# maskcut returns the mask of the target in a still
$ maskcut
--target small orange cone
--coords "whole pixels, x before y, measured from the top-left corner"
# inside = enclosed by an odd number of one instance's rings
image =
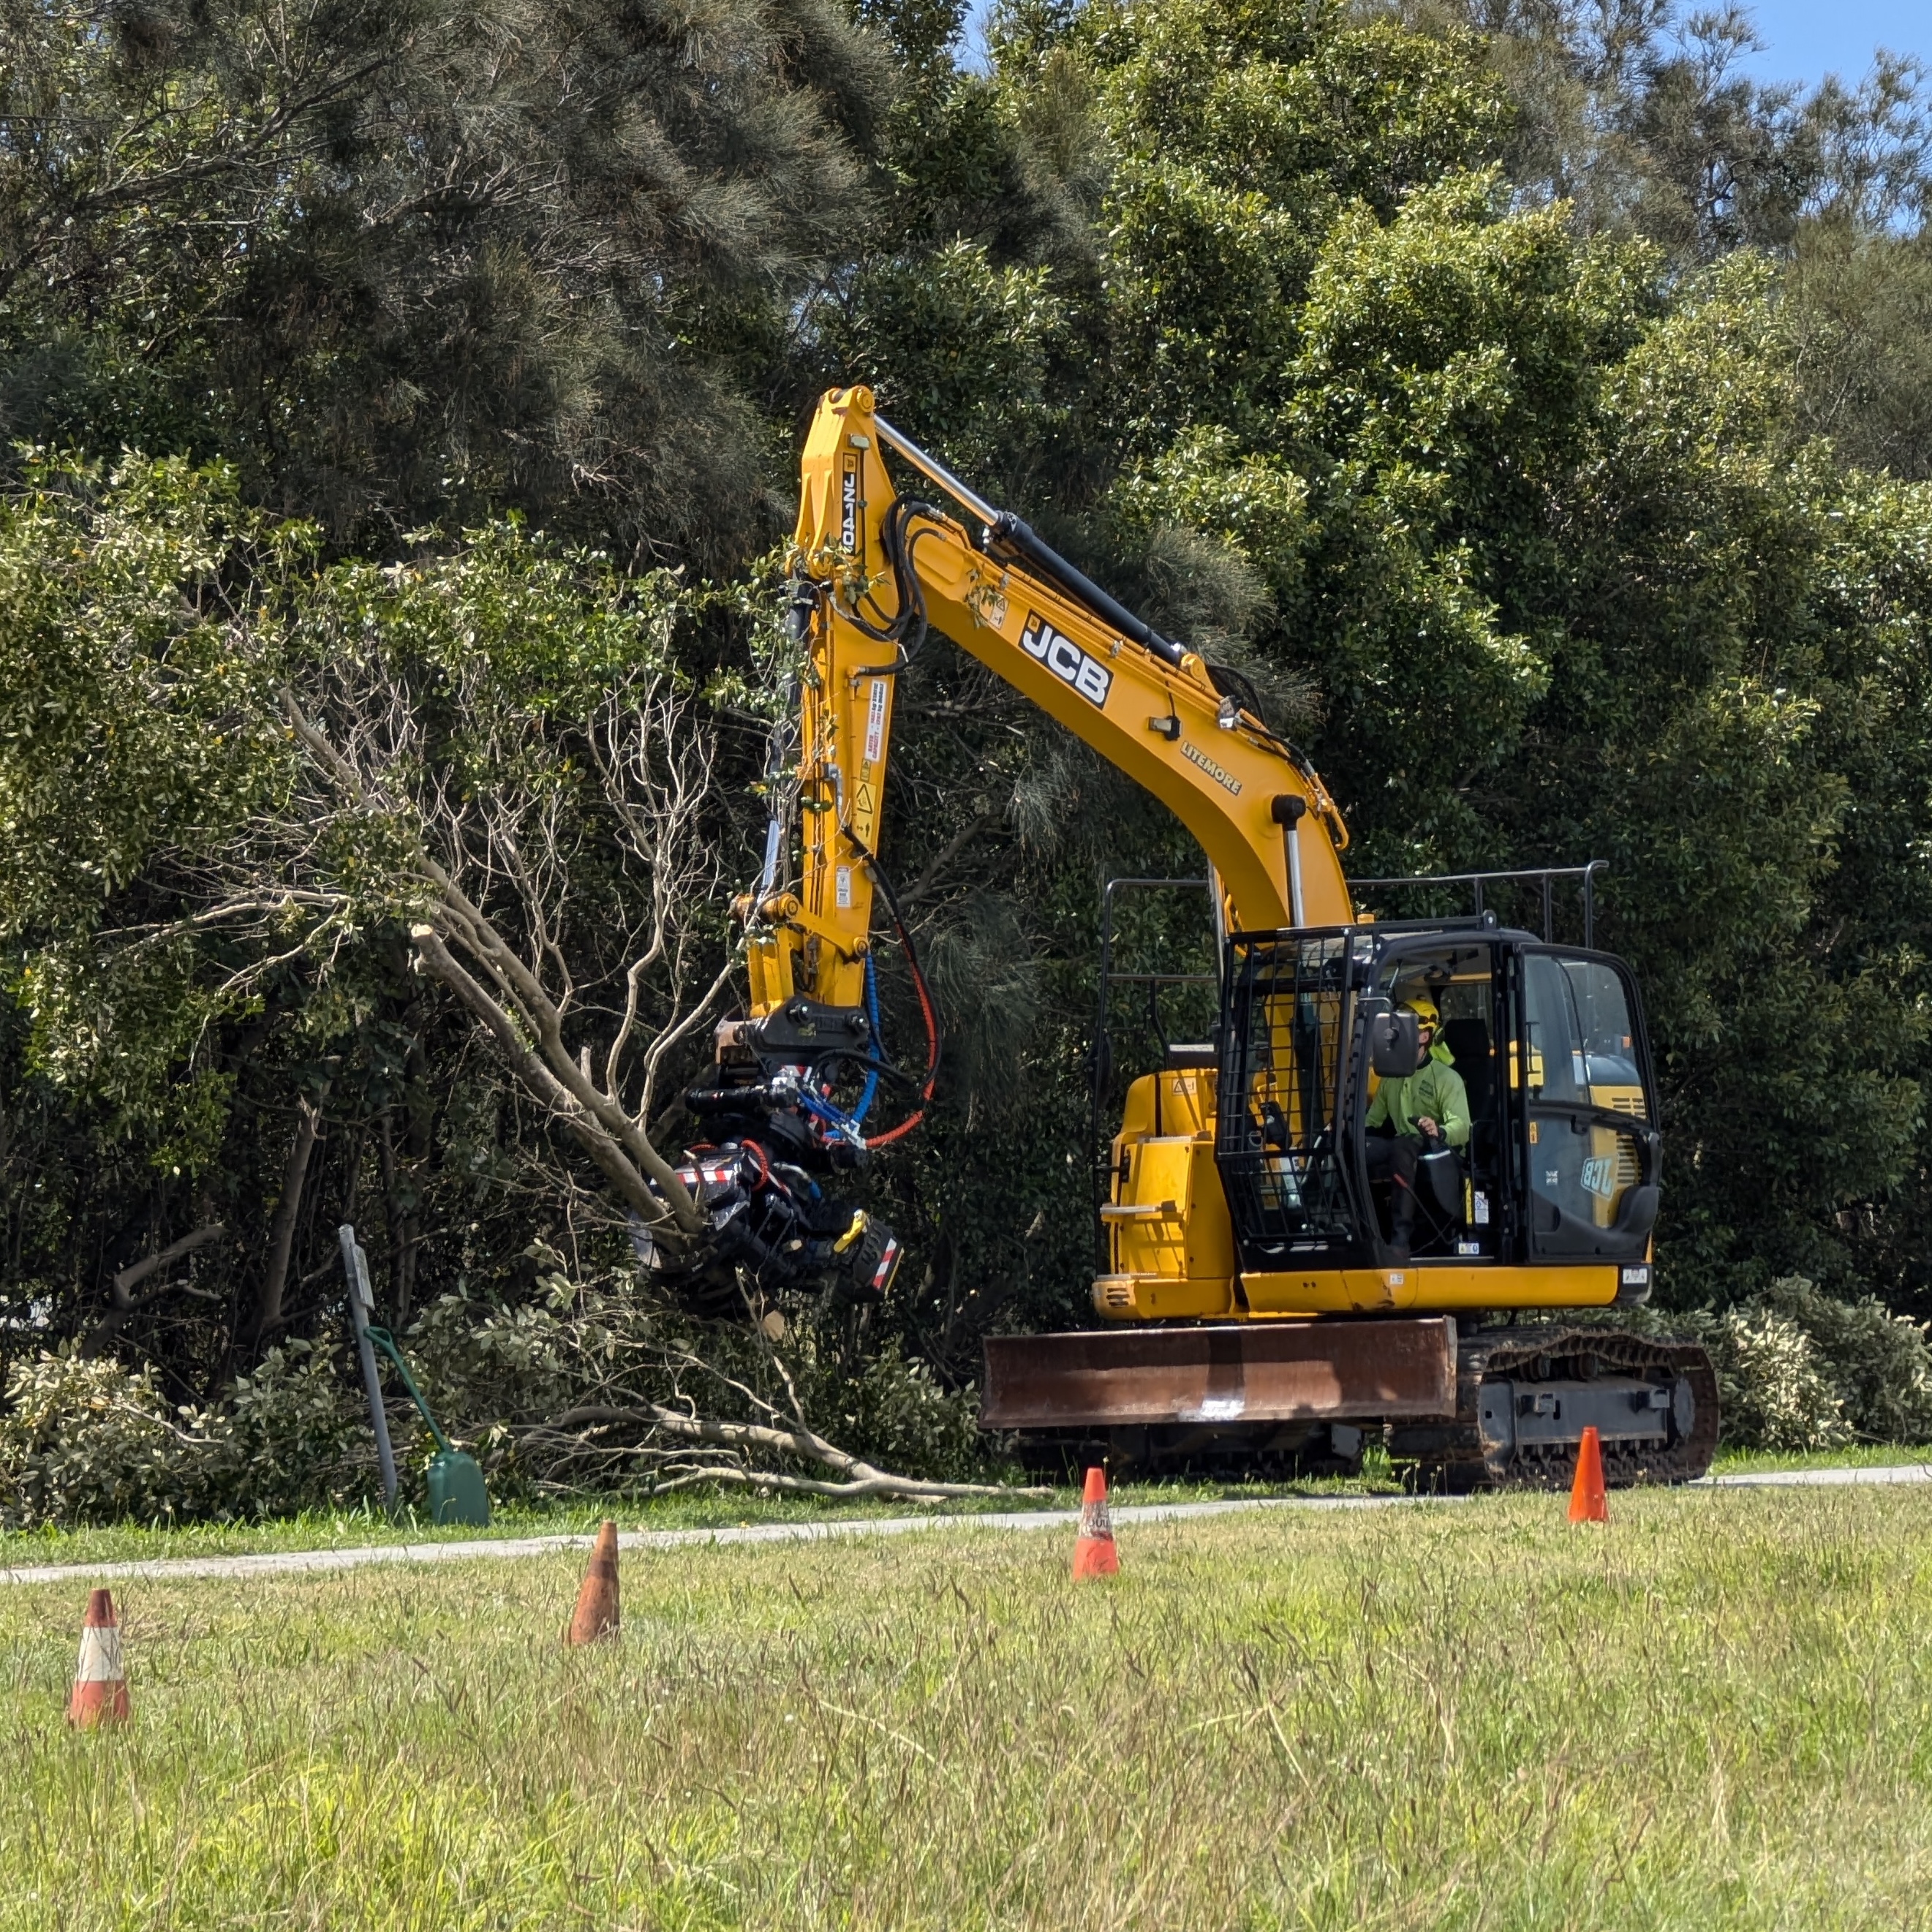
[[[607,1519],[600,1525],[566,1640],[569,1646],[582,1646],[617,1636],[620,1626],[617,1540],[616,1523]]]
[[[127,1721],[131,1712],[122,1664],[122,1638],[109,1589],[98,1588],[92,1591],[82,1622],[76,1673],[67,1711],[67,1720],[70,1726],[88,1728]]]
[[[1118,1571],[1118,1553],[1111,1525],[1104,1472],[1099,1466],[1087,1469],[1077,1538],[1072,1558],[1072,1575],[1075,1579],[1117,1574]]]
[[[1606,1501],[1598,1432],[1595,1426],[1586,1426],[1580,1442],[1569,1508],[1569,1520],[1572,1522],[1607,1522]]]

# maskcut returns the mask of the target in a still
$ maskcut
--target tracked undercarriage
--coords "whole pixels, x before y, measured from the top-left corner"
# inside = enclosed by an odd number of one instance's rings
[[[1392,1454],[1417,1460],[1429,1478],[1450,1488],[1497,1486],[1568,1488],[1574,1476],[1577,1445],[1585,1426],[1598,1429],[1607,1483],[1614,1486],[1694,1480],[1708,1470],[1718,1443],[1718,1400],[1715,1376],[1706,1351],[1693,1343],[1651,1340],[1601,1328],[1526,1327],[1478,1331],[1458,1345],[1456,1414],[1453,1422],[1397,1424],[1390,1432]]]
[[[1106,1456],[1118,1468],[1258,1472],[1345,1467],[1357,1462],[1365,1442],[1384,1438],[1398,1462],[1413,1464],[1421,1484],[1448,1490],[1568,1485],[1583,1427],[1596,1427],[1612,1485],[1688,1481],[1705,1473],[1716,1448],[1718,1414],[1716,1378],[1702,1348],[1602,1328],[1537,1326],[1478,1330],[1460,1337],[1453,1318],[1430,1318],[1094,1331],[988,1340],[982,1426],[1011,1432],[1021,1454],[1043,1466]]]

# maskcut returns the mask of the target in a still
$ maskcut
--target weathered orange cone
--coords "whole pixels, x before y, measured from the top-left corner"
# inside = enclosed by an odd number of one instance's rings
[[[1595,1426],[1586,1426],[1580,1442],[1569,1508],[1569,1520],[1572,1522],[1607,1522],[1606,1500],[1598,1432]]]
[[[130,1701],[123,1669],[121,1635],[109,1589],[101,1588],[92,1591],[83,1620],[76,1672],[66,1713],[69,1725],[87,1729],[128,1720],[130,1714]]]
[[[618,1555],[616,1524],[608,1519],[601,1523],[565,1641],[573,1647],[617,1636],[620,1626]]]
[[[1118,1552],[1111,1526],[1104,1471],[1097,1466],[1087,1469],[1077,1538],[1072,1558],[1072,1574],[1075,1579],[1117,1574],[1118,1571]]]

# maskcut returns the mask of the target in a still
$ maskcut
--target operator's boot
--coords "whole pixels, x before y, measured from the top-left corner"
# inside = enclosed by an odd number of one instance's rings
[[[1400,1174],[1391,1176],[1390,1199],[1391,1226],[1389,1244],[1393,1262],[1406,1267],[1410,1258],[1415,1199],[1412,1187]]]

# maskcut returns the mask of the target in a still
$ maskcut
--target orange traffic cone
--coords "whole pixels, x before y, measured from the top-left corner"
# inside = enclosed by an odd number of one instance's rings
[[[565,1641],[572,1646],[581,1646],[617,1636],[620,1625],[617,1539],[615,1522],[607,1519],[601,1524]]]
[[[103,1588],[92,1591],[83,1620],[76,1672],[67,1712],[68,1724],[86,1729],[127,1720],[131,1712],[122,1664],[122,1639],[109,1589]]]
[[[1608,1514],[1598,1431],[1594,1426],[1586,1426],[1580,1442],[1569,1508],[1569,1520],[1572,1522],[1606,1522]]]
[[[1104,1471],[1097,1466],[1087,1469],[1077,1538],[1072,1558],[1072,1574],[1075,1579],[1117,1574],[1118,1570],[1118,1554],[1109,1516]]]

